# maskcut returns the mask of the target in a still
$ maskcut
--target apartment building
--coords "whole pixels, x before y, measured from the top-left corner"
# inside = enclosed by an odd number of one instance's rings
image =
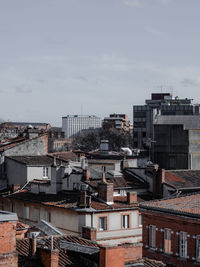
[[[62,130],[65,134],[65,137],[68,138],[73,138],[83,130],[92,130],[97,129],[101,127],[101,118],[93,115],[68,115],[64,117],[62,117]]]
[[[126,114],[117,114],[113,113],[115,114],[110,114],[109,117],[104,118],[102,126],[104,129],[108,129],[113,128],[113,129],[122,130],[128,132],[130,132],[131,128],[130,120]]]
[[[140,203],[140,209],[143,219],[143,256],[154,259],[161,260],[171,266],[192,267],[200,265],[200,210],[199,206],[200,200],[200,194],[192,194],[179,197],[175,197],[167,199],[153,201],[142,203]]]

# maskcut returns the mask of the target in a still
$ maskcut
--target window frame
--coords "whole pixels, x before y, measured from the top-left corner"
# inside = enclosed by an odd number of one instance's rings
[[[164,239],[163,246],[163,250],[165,254],[171,254],[172,252],[171,246],[173,245],[171,245],[172,241],[171,237],[172,233],[172,230],[168,228],[164,228],[163,235],[163,241]]]
[[[98,230],[102,232],[103,231],[107,231],[108,229],[108,216],[104,215],[100,216],[99,215],[98,222]],[[101,220],[104,219],[105,220],[104,224],[104,228],[101,228]]]
[[[196,238],[196,260],[199,264],[200,260],[200,235],[197,235]]]
[[[49,168],[45,166],[43,168],[43,178],[49,178]]]
[[[150,249],[155,249],[156,247],[156,225],[149,225],[148,228],[148,244]]]
[[[30,207],[25,205],[24,206],[24,218],[25,220],[29,220],[30,218]]]
[[[185,258],[183,259],[187,258],[187,232],[181,231],[179,235],[179,252],[180,258]]]
[[[34,208],[33,215],[33,220],[34,222],[38,222],[40,219],[40,209],[36,208]],[[36,217],[36,213],[37,211],[37,215]],[[35,218],[38,217],[37,219]]]
[[[125,214],[121,214],[121,229],[129,229],[130,227],[130,214],[129,213],[127,214],[126,212]],[[124,222],[124,218],[127,218],[126,222],[125,220]],[[124,227],[124,223],[128,225],[126,225]]]

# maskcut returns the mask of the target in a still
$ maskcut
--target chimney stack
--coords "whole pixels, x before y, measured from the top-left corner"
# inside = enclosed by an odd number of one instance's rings
[[[133,204],[137,202],[137,192],[127,192],[127,200],[128,204]]]
[[[83,169],[83,177],[85,181],[88,181],[91,177],[91,171],[88,169]]]
[[[101,183],[98,184],[98,197],[105,201],[108,204],[112,205],[113,203],[113,198],[114,188],[113,183],[108,183],[106,180],[105,176],[105,172],[103,172],[102,175],[102,179]]]

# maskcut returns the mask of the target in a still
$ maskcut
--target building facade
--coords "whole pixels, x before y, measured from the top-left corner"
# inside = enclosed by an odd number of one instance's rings
[[[143,256],[154,259],[161,260],[170,266],[185,267],[200,266],[200,212],[199,208],[200,194],[195,195],[188,195],[180,197],[176,197],[157,201],[152,201],[140,204],[140,208],[143,218]]]
[[[182,116],[178,115],[174,116],[166,116],[162,115],[156,117],[154,121],[154,141],[152,149],[153,155],[153,159],[160,167],[168,170],[177,169],[188,169],[199,170],[200,166],[199,161],[200,163],[200,116],[198,115]]]
[[[178,115],[199,115],[199,105],[193,105],[191,99],[184,99],[172,98],[172,95],[168,93],[155,93],[151,95],[151,99],[145,101],[145,105],[137,105],[133,106],[133,114],[134,136],[134,146],[138,148],[143,148],[146,146],[151,146],[151,143],[147,143],[153,141],[154,141],[153,122],[156,115],[163,115],[167,116],[169,115],[173,116]]]
[[[111,128],[119,130],[124,130],[122,131],[130,132],[131,128],[130,120],[126,114],[110,114],[109,117],[104,118],[102,127],[105,129],[109,129]]]
[[[100,117],[99,117],[92,115],[91,116],[87,115],[68,115],[64,117],[62,117],[62,130],[65,134],[65,137],[68,138],[73,138],[83,130],[92,130],[97,129],[101,127],[101,121]]]

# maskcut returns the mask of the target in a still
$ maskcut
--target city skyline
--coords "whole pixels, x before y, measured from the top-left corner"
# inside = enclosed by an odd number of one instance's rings
[[[1,42],[0,59],[0,79],[1,83],[0,92],[1,103],[0,118],[4,120],[21,121],[37,121],[48,122],[56,126],[61,126],[61,117],[70,114],[83,114],[96,115],[102,118],[111,113],[127,113],[132,121],[132,108],[134,104],[144,104],[144,99],[150,98],[152,92],[168,92],[183,98],[193,98],[196,102],[200,102],[199,88],[200,84],[199,44],[198,27],[200,20],[198,12],[200,4],[197,0],[188,1],[184,0],[115,0],[105,1],[55,0],[32,1],[19,0],[15,2],[9,1],[0,1],[0,38]]]

